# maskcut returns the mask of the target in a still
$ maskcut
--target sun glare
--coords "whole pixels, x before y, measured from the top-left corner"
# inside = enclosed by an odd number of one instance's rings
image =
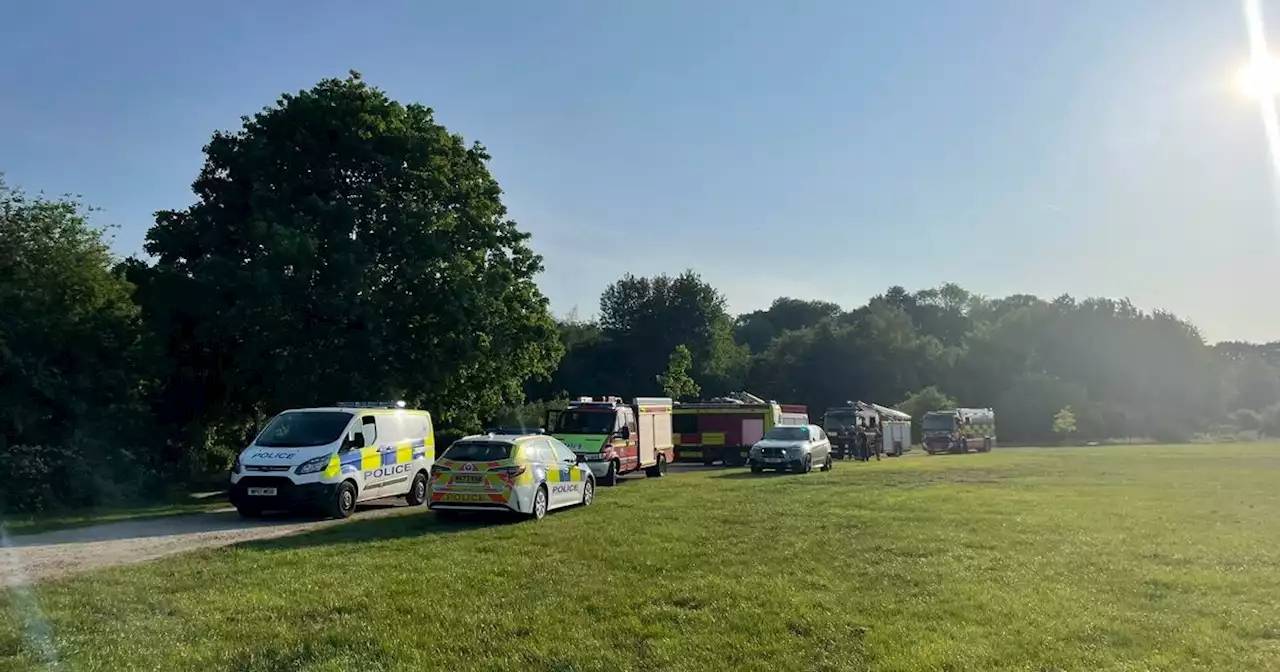
[[[1280,60],[1272,57],[1257,58],[1238,73],[1237,82],[1240,88],[1244,93],[1252,98],[1273,97],[1280,93]]]

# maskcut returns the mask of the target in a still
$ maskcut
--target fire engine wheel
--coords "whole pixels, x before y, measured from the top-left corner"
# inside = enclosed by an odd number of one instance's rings
[[[830,471],[833,465],[832,457],[830,453],[828,453],[824,461],[824,463],[820,468],[820,470],[825,472]]]
[[[601,481],[601,484],[607,487],[612,487],[617,485],[619,477],[619,466],[617,460],[610,462],[609,470],[608,471]]]
[[[667,471],[667,461],[665,455],[659,453],[657,464],[651,467],[646,467],[646,477],[661,477],[665,475]]]

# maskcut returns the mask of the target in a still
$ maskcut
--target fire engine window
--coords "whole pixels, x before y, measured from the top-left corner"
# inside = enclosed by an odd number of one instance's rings
[[[695,433],[699,432],[697,415],[691,414],[674,414],[672,420],[673,431],[680,434],[691,433]]]

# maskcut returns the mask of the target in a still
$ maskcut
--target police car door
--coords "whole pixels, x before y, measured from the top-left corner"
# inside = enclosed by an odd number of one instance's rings
[[[566,506],[578,503],[582,497],[582,481],[574,481],[573,477],[577,462],[575,453],[564,444],[554,439],[548,440],[553,461],[548,467],[549,478],[552,469],[557,469],[559,476],[558,481],[551,489],[559,491],[555,506]]]

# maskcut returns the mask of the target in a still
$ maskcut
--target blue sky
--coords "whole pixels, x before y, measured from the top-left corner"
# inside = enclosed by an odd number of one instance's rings
[[[894,283],[915,289],[953,281],[980,293],[1129,297],[1143,308],[1164,307],[1196,322],[1209,339],[1280,340],[1280,213],[1256,104],[1241,94],[1233,78],[1249,54],[1239,5],[1199,0],[932,0],[924,2],[457,1],[175,3],[155,1],[9,3],[0,35],[0,167],[10,183],[35,192],[77,193],[104,210],[96,221],[115,225],[118,252],[137,253],[154,210],[187,206],[206,140],[284,93],[354,69],[399,100],[427,103],[448,128],[488,145],[509,208],[546,259],[542,285],[557,313],[594,314],[602,288],[623,273],[652,274],[695,268],[724,292],[735,312],[761,308],[780,295],[833,300],[852,308]],[[1280,22],[1280,1],[1263,6]]]

